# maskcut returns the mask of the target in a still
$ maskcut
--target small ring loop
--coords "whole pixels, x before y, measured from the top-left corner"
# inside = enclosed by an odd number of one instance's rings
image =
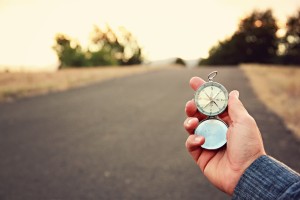
[[[218,72],[216,71],[211,72],[208,76],[208,80],[211,81],[212,81],[215,76],[216,76]]]

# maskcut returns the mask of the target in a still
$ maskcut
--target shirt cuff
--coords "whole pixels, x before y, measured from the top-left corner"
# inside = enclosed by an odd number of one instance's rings
[[[242,199],[262,199],[260,200],[269,199],[275,199],[282,198],[285,194],[289,187],[300,182],[300,178],[299,174],[298,174],[282,163],[268,156],[264,155],[255,160],[246,170],[240,179],[234,191],[233,198],[231,198],[235,200]]]

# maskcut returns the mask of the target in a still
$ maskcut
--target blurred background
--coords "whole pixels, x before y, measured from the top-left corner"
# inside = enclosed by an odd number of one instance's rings
[[[204,2],[194,0],[176,1],[110,0],[74,0],[0,0],[0,195],[0,199],[205,199],[225,199],[230,198],[211,186],[193,163],[184,147],[186,137],[182,125],[185,118],[184,109],[185,102],[193,98],[193,92],[188,85],[189,78],[199,76],[205,79],[208,73],[214,70],[219,71],[216,81],[220,82],[229,90],[238,89],[245,104],[260,126],[268,153],[284,162],[299,172],[300,168],[299,158],[300,124],[298,118],[300,111],[299,101],[300,91],[300,0],[254,0],[250,1],[234,0],[215,0]]]
[[[57,68],[60,62],[57,57],[58,49],[53,47],[60,43],[64,38],[71,43],[73,49],[78,48],[78,53],[97,52],[103,42],[101,37],[103,32],[107,34],[109,42],[113,43],[115,35],[123,46],[129,46],[127,54],[131,55],[130,48],[140,47],[144,62],[177,57],[185,59],[194,59],[207,58],[213,46],[217,45],[218,41],[227,42],[232,39],[238,44],[243,34],[247,35],[247,44],[256,43],[256,36],[263,36],[265,40],[259,45],[273,45],[274,39],[286,39],[297,32],[297,20],[291,18],[297,18],[300,5],[298,0],[278,1],[246,1],[232,0],[228,1],[216,0],[205,3],[191,0],[171,2],[167,1],[155,1],[151,2],[131,0],[127,1],[96,1],[92,0],[75,2],[66,0],[60,1],[27,0],[23,1],[13,0],[2,0],[0,4],[1,14],[1,46],[0,51],[1,55],[0,66],[10,68],[14,67],[33,68]],[[280,53],[284,53],[286,42],[293,43],[292,37],[287,41],[281,41],[278,48]],[[74,63],[81,66],[88,63]],[[249,61],[240,58],[243,63]],[[266,58],[263,62],[272,62]],[[279,38],[267,38],[275,36]],[[255,35],[250,38],[249,34]]]

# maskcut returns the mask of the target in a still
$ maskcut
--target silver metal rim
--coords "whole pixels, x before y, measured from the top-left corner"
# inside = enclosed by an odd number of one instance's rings
[[[206,83],[199,87],[197,91],[195,92],[194,101],[197,107],[198,111],[205,115],[210,116],[216,116],[224,112],[227,107],[228,103],[228,96],[229,98],[228,92],[225,87],[221,84],[217,82],[206,82]],[[218,112],[212,115],[209,113],[204,111],[197,101],[196,100],[198,96],[203,89],[207,87],[209,87],[210,86],[215,86],[219,88],[223,91],[224,91],[225,96],[227,100],[227,102],[223,108]]]

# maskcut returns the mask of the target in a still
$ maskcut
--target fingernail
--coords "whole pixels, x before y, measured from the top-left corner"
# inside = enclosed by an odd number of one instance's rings
[[[196,141],[194,142],[199,142],[203,139],[202,138],[201,136],[197,136],[197,138],[196,136],[194,140]]]
[[[239,91],[235,90],[233,90],[232,92],[232,96],[233,95],[237,98],[239,98]]]
[[[187,123],[189,125],[191,125],[193,119],[192,118],[188,120]]]
[[[186,107],[187,107],[191,100],[187,101],[187,102],[185,106]]]
[[[194,101],[193,98],[191,101],[190,99],[187,103],[186,101],[185,107],[189,106],[187,105]]]

